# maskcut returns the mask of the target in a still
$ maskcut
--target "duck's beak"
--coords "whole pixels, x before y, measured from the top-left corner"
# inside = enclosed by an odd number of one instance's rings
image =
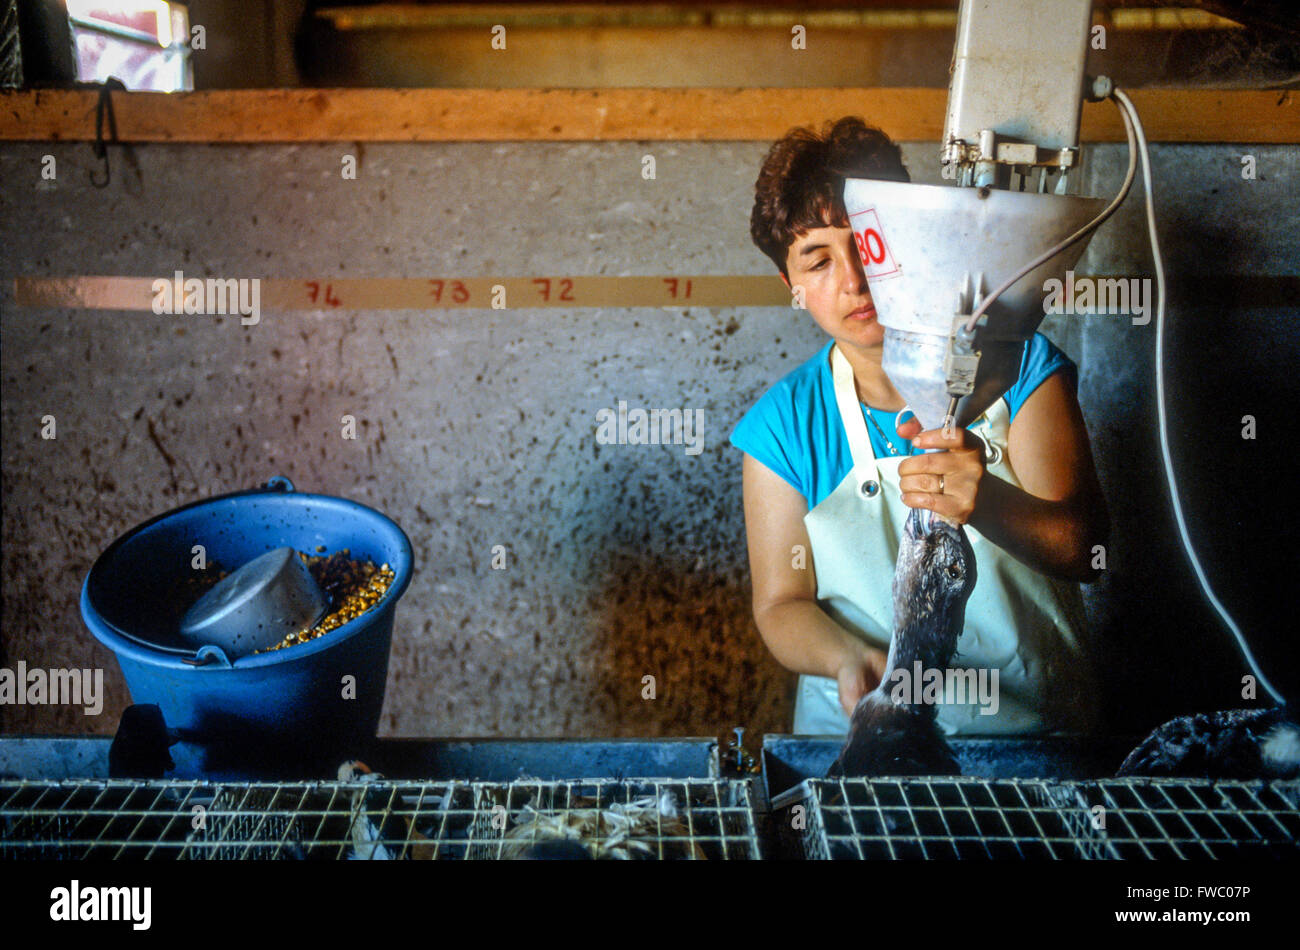
[[[931,512],[926,509],[914,509],[910,510],[904,524],[904,534],[907,539],[913,541],[920,540],[928,535],[930,528],[929,524]]]
[[[959,526],[936,514],[928,509],[911,509],[905,523],[905,536],[912,541],[921,540],[941,531],[955,538],[959,533]]]

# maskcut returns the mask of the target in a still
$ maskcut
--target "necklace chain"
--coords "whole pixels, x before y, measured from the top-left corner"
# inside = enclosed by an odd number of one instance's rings
[[[899,451],[892,442],[886,435],[883,429],[874,418],[868,406],[864,414],[867,419],[880,435],[891,455],[895,456],[899,455]]]

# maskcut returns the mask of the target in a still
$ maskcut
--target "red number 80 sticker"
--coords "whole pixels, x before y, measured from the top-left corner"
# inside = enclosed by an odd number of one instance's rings
[[[850,216],[855,241],[864,269],[865,274],[870,280],[897,275],[900,270],[890,251],[883,234],[875,208],[867,208]]]

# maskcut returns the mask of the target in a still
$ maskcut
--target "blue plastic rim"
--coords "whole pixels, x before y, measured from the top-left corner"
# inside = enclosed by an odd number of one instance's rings
[[[83,619],[93,635],[115,653],[135,703],[158,703],[168,726],[207,749],[207,765],[214,771],[273,773],[334,765],[375,735],[382,710],[395,608],[413,576],[411,541],[395,522],[369,507],[335,496],[298,493],[286,478],[276,478],[262,488],[202,500],[155,517],[118,538],[99,556],[83,583],[80,602]],[[349,550],[351,558],[389,564],[396,576],[380,603],[343,626],[304,644],[229,661],[219,650],[208,651],[203,664],[188,662],[196,655],[176,636],[176,625],[187,604],[175,596],[192,572],[196,545],[204,546],[206,559],[230,571],[264,552],[285,546],[314,555]]]

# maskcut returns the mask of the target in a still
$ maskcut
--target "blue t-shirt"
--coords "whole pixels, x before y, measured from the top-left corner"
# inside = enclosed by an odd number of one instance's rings
[[[786,480],[805,497],[810,511],[836,488],[852,468],[851,453],[835,398],[833,381],[829,363],[830,341],[812,358],[779,381],[758,400],[732,432],[730,442]],[[1075,370],[1075,364],[1040,332],[1025,343],[1019,377],[1004,395],[1012,420],[1033,391],[1051,375],[1063,369]],[[920,453],[898,435],[894,425],[896,413],[864,406],[872,449],[878,458],[890,455],[883,432],[902,457]]]

